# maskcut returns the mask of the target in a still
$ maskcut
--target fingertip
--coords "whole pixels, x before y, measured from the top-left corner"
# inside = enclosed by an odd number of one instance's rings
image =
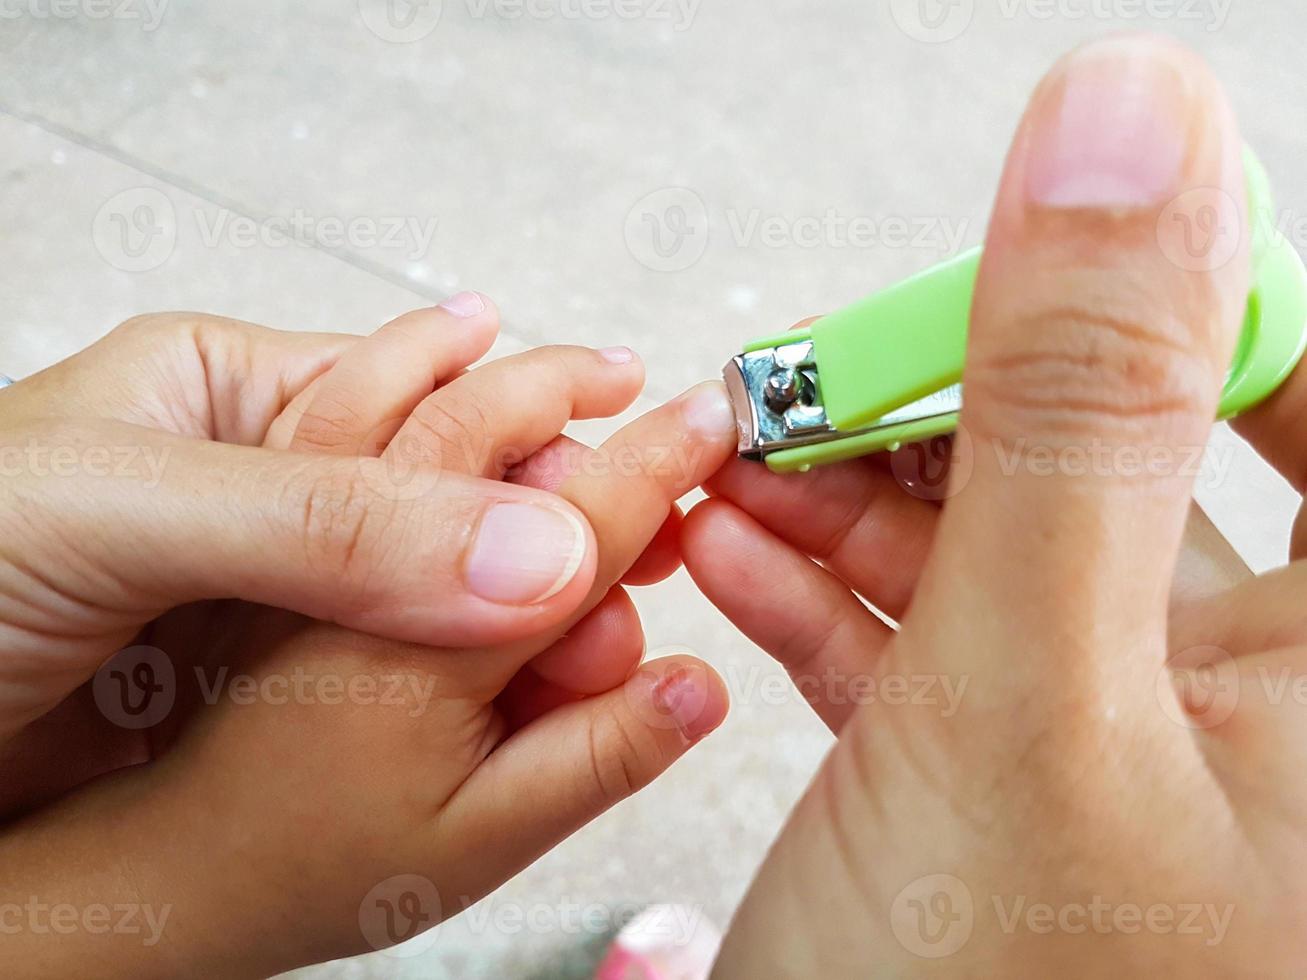
[[[633,586],[648,586],[663,581],[677,571],[681,565],[681,554],[679,544],[684,515],[679,507],[673,504],[664,522],[636,561],[622,577],[622,584]]]
[[[603,364],[603,380],[612,387],[613,397],[605,404],[595,406],[599,414],[605,416],[616,415],[630,407],[644,389],[646,378],[645,366],[639,354],[629,347],[615,346],[598,349],[594,352]]]
[[[683,421],[688,428],[703,440],[715,443],[728,444],[734,442],[736,431],[735,413],[724,384],[719,381],[706,381],[685,392],[678,401]]]
[[[1022,437],[1055,450],[1094,439],[1141,442],[1197,441],[1210,421],[1247,300],[1248,275],[1242,142],[1222,87],[1201,57],[1176,42],[1137,34],[1110,37],[1079,48],[1053,66],[1030,100],[1004,172],[975,287],[967,359],[968,398],[961,421],[975,439],[1010,443]]]
[[[442,311],[459,320],[467,321],[469,325],[492,323],[498,326],[499,314],[497,306],[488,296],[477,291],[463,290],[450,296],[433,308]]]
[[[722,382],[709,381],[699,384],[623,429],[603,446],[602,450],[611,454],[631,453],[637,451],[647,459],[646,473],[661,485],[670,503],[711,477],[730,458],[736,444],[734,411]]]
[[[721,676],[702,660],[689,654],[678,654],[645,663],[627,683],[626,690],[636,714],[647,726],[661,733],[677,733],[685,747],[694,744],[718,728],[729,714],[730,699],[727,687]]]
[[[820,314],[806,317],[796,322],[787,328],[787,332],[792,332],[806,329],[822,318],[826,314]]]
[[[603,362],[610,366],[634,370],[639,370],[642,374],[644,370],[643,362],[638,353],[628,346],[620,345],[600,348],[595,351]]]
[[[576,694],[593,695],[610,691],[624,683],[636,671],[644,652],[644,635],[638,611],[624,589],[615,586],[594,608],[551,647],[533,659],[528,665],[534,673],[551,684]]]
[[[459,352],[459,370],[465,371],[488,354],[500,333],[500,319],[498,307],[490,298],[479,292],[467,291],[453,295],[436,306],[424,308],[405,315],[412,318],[420,328],[435,329],[440,344],[453,344]],[[435,379],[442,382],[452,380],[452,375]]]

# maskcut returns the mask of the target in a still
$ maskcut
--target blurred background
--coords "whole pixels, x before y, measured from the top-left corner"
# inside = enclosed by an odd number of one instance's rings
[[[542,343],[629,344],[647,359],[649,383],[639,411],[716,372],[744,340],[843,304],[980,241],[1003,156],[1029,91],[1060,52],[1107,31],[1153,29],[1179,36],[1206,54],[1229,87],[1248,139],[1261,153],[1278,191],[1280,212],[1265,218],[1307,252],[1306,9],[1300,0],[558,0],[223,0],[0,0],[0,370],[18,378],[73,353],[133,313],[196,308],[284,328],[368,332],[396,314],[470,287],[496,298],[504,317],[500,354]],[[691,648],[719,667],[736,701],[727,725],[649,790],[619,807],[477,906],[411,947],[302,971],[302,977],[587,977],[615,925],[649,902],[681,902],[724,925],[785,815],[830,742],[769,661],[715,614],[683,575],[637,595],[652,649]],[[1281,563],[1297,496],[1222,426],[1198,486],[1199,500],[1257,570]],[[587,424],[573,434],[595,439],[612,426]]]

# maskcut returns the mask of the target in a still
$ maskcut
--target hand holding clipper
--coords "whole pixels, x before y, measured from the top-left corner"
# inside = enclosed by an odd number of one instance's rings
[[[740,455],[763,460],[776,472],[805,471],[812,467],[898,447],[954,431],[960,411],[968,319],[981,253],[978,247],[815,322],[807,329],[754,340],[725,366],[724,375],[737,416]],[[1293,370],[1307,344],[1307,279],[1301,259],[1287,239],[1259,233],[1257,217],[1271,213],[1272,201],[1266,174],[1252,151],[1244,152],[1252,243],[1253,281],[1241,337],[1221,395],[1220,419],[1236,416],[1267,398]]]

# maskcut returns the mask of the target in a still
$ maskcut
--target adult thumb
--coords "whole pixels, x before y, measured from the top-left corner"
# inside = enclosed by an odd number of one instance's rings
[[[988,657],[987,670],[1005,672],[992,658],[1012,657],[1010,676],[1030,679],[1033,662],[1044,661],[1052,681],[1069,660],[1111,670],[1109,650],[1128,657],[1146,636],[1161,654],[1169,590],[1192,492],[1192,462],[1205,447],[1246,305],[1249,278],[1241,139],[1222,89],[1201,59],[1174,41],[1129,35],[1093,43],[1064,58],[1040,84],[1024,117],[1006,167],[987,239],[971,314],[961,422],[975,451],[972,479],[945,509],[929,580],[932,616],[992,625],[990,642],[953,644],[954,657]],[[962,580],[967,590],[945,588]]]
[[[84,604],[152,614],[192,600],[236,598],[286,609],[379,636],[434,646],[484,645],[516,640],[562,622],[587,595],[596,569],[594,535],[581,513],[554,494],[437,470],[397,471],[384,460],[312,456],[181,438],[118,423],[101,423],[89,430],[68,428],[50,437],[64,460],[99,458],[121,462],[122,473],[97,479],[28,474],[29,491],[59,523],[48,535],[33,535],[32,547],[42,549],[47,576],[62,567],[81,569],[76,581],[59,587],[77,594]],[[60,558],[48,552],[59,541],[71,553]]]

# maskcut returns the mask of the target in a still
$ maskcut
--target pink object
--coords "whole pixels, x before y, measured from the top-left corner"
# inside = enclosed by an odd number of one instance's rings
[[[656,905],[644,910],[622,929],[595,974],[595,980],[707,980],[722,942],[720,930],[697,909],[680,905]]]

